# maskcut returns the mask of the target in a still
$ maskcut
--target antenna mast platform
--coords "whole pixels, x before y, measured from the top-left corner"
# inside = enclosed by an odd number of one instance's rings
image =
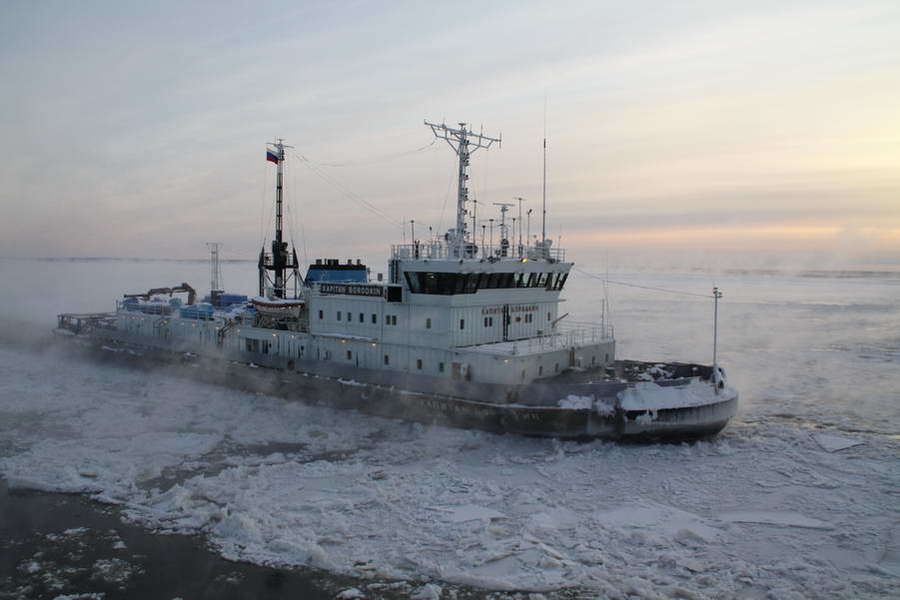
[[[452,128],[443,123],[439,124],[429,122],[425,120],[425,125],[429,126],[436,138],[445,140],[459,158],[456,227],[448,233],[448,241],[453,250],[453,255],[460,258],[467,257],[474,257],[477,251],[473,230],[470,241],[467,231],[466,217],[467,213],[466,204],[468,200],[468,190],[466,184],[469,177],[467,171],[471,154],[481,148],[487,149],[495,142],[502,144],[502,138],[493,138],[467,129],[466,123],[460,121],[458,129]]]

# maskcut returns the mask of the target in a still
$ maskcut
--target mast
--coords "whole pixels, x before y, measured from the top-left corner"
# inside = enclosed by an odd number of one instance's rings
[[[459,159],[458,174],[458,186],[456,228],[450,231],[447,239],[452,250],[451,255],[460,258],[474,256],[474,249],[466,249],[467,240],[466,205],[468,198],[468,191],[466,183],[469,177],[467,171],[471,154],[480,148],[488,149],[495,142],[502,143],[500,138],[492,138],[481,133],[475,133],[467,128],[464,122],[459,123],[459,129],[450,128],[444,124],[437,124],[424,121],[438,139],[444,139],[457,155]],[[475,233],[473,230],[471,243],[474,247],[474,237]]]
[[[519,227],[518,232],[519,239],[518,240],[518,254],[521,258],[524,252],[522,234],[522,224],[523,220],[522,213],[522,204],[525,199],[519,196],[512,198],[518,201],[518,223]],[[515,230],[514,233],[515,236]]]
[[[271,247],[271,254],[266,256],[265,247],[261,250],[259,260],[259,296],[266,296],[267,283],[271,283],[271,294],[277,298],[285,298],[287,284],[293,278],[295,297],[297,292],[297,286],[299,282],[299,266],[295,247],[289,254],[287,244],[283,239],[283,165],[285,157],[285,148],[293,148],[284,144],[282,139],[278,138],[275,143],[267,143],[267,161],[275,163],[277,168],[276,186],[275,234]],[[272,277],[268,276],[268,271],[272,271]]]
[[[547,149],[546,132],[543,141],[543,169],[542,202],[542,243],[546,242],[546,217],[547,213],[546,206],[546,159]]]
[[[717,358],[718,308],[718,300],[722,297],[722,293],[717,286],[713,288],[714,308],[713,363],[713,381],[715,388],[715,393],[719,394],[719,383],[720,379]]]
[[[500,231],[501,240],[500,241],[500,255],[504,257],[508,255],[509,243],[508,227],[505,221],[505,216],[511,206],[515,205],[512,203],[495,203],[492,204],[500,207],[501,216]]]
[[[211,292],[222,291],[221,284],[221,274],[219,258],[220,249],[222,244],[218,242],[207,242],[207,246],[210,251],[210,288]]]

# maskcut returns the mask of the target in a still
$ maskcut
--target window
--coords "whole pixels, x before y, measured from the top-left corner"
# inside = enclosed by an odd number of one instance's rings
[[[387,296],[386,298],[387,302],[402,302],[402,287],[398,285],[394,286],[387,286]]]
[[[352,313],[348,311],[347,314],[347,321],[348,323],[352,322]]]
[[[417,359],[416,364],[418,370],[421,370],[422,368],[422,359]]]
[[[549,311],[547,314],[547,321],[549,322],[551,319],[551,314]]]
[[[338,321],[341,321],[342,319],[342,314],[339,310],[337,313],[337,317],[336,317]]]
[[[321,321],[324,317],[323,309],[318,311],[318,316]]]
[[[442,373],[444,372],[444,364],[443,362],[439,362],[438,365],[438,371]]]
[[[484,326],[487,327],[493,327],[493,318],[491,317],[484,317]]]
[[[431,318],[426,318],[426,322],[425,325],[426,329],[430,329],[432,325],[432,321]]]
[[[377,324],[377,316],[374,312],[371,316],[371,320],[372,324]]]
[[[347,354],[347,360],[352,360],[352,351],[348,350],[346,354]]]
[[[559,363],[555,363],[554,372],[557,373],[559,372]]]
[[[460,319],[460,330],[464,330],[465,325],[465,321],[464,319]]]
[[[263,340],[262,343],[262,353],[267,354],[269,353],[270,346],[270,342],[267,340]]]
[[[538,370],[538,376],[542,376],[543,372],[543,366],[541,365]]]
[[[500,273],[449,273],[427,272],[408,272],[404,273],[409,289],[412,293],[442,295],[467,294],[475,293],[480,289],[511,288],[524,286],[524,274],[512,272]],[[535,274],[531,274],[533,279],[529,281],[529,287],[536,287],[533,280]]]
[[[364,313],[359,313],[359,321],[360,323],[364,323],[365,319],[365,317]]]
[[[384,365],[389,365],[389,355],[385,354],[383,358],[384,362]]]

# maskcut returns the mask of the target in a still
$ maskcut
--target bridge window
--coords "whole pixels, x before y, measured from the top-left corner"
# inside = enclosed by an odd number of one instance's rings
[[[522,287],[543,287],[547,285],[548,279],[548,274],[528,274],[527,283],[523,272],[466,273],[412,272],[404,272],[410,292],[420,294],[448,295],[476,293],[480,289],[502,289]]]

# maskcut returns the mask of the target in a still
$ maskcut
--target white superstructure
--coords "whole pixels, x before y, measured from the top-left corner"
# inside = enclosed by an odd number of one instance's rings
[[[456,225],[440,238],[392,246],[387,281],[370,282],[364,264],[327,259],[315,262],[295,298],[283,298],[286,287],[276,270],[275,293],[252,299],[249,305],[238,303],[223,307],[214,294],[210,304],[184,308],[150,298],[119,303],[116,328],[129,336],[153,345],[166,345],[202,354],[216,354],[247,362],[315,372],[314,360],[355,368],[397,370],[415,374],[486,383],[520,384],[555,375],[566,369],[604,365],[614,360],[615,345],[610,324],[576,325],[560,309],[561,295],[573,264],[547,238],[522,241],[520,207],[518,244],[504,218],[497,245],[477,239],[474,213],[469,227],[467,179],[470,155],[477,149],[489,147],[500,140],[471,132],[461,123],[459,128],[425,122],[440,139],[446,140],[460,158]],[[260,255],[261,289],[265,280],[263,269],[274,270],[268,257]],[[292,267],[286,244],[272,247],[286,257],[282,262]],[[281,165],[279,161],[278,200],[281,192]]]

